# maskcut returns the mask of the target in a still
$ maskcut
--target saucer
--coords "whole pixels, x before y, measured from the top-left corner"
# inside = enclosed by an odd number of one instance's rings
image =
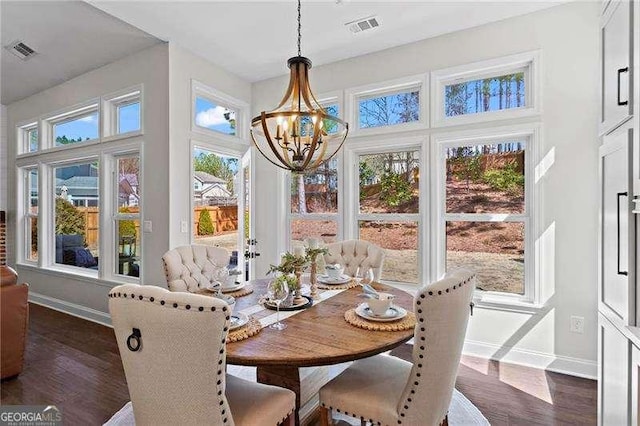
[[[367,320],[378,322],[387,322],[399,320],[403,318],[407,315],[407,311],[403,308],[399,306],[392,305],[383,315],[374,315],[373,313],[366,303],[362,303],[355,309],[355,313],[359,316]]]
[[[232,331],[242,327],[248,323],[249,319],[249,317],[245,314],[241,313],[237,313],[231,315],[229,331]]]
[[[228,293],[236,291],[244,287],[245,287],[246,283],[244,282],[235,282],[234,285],[225,287],[222,287],[221,291],[224,293]]]
[[[214,294],[213,297],[215,297],[225,301],[226,303],[232,307],[235,303],[235,298],[232,296],[227,295],[223,294]]]
[[[347,283],[352,280],[352,277],[351,277],[347,275],[343,274],[338,278],[332,278],[325,274],[322,274],[317,276],[318,283],[319,282],[325,284],[343,284]]]

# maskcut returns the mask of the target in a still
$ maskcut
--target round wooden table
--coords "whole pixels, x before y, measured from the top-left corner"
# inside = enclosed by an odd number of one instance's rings
[[[296,407],[298,408],[312,397],[324,383],[321,379],[311,379],[310,389],[301,389],[299,367],[332,365],[375,355],[392,349],[413,337],[413,330],[399,331],[375,331],[365,330],[351,325],[344,320],[344,313],[366,300],[356,296],[362,291],[360,287],[346,290],[284,320],[287,325],[286,329],[280,331],[266,327],[257,335],[241,341],[227,344],[227,363],[231,364],[257,367],[257,382],[284,387],[293,390],[296,394]],[[260,297],[266,293],[267,279],[251,281],[255,289],[252,294],[236,299],[236,312],[257,304]],[[375,288],[395,295],[394,303],[410,311],[413,309],[413,300],[411,295],[395,288],[376,283]],[[296,424],[300,423],[296,414]]]

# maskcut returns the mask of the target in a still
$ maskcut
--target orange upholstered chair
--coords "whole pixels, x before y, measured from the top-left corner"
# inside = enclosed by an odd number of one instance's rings
[[[6,266],[0,266],[0,360],[0,375],[1,379],[16,376],[22,372],[28,322],[28,283],[17,284],[17,272],[11,268]]]

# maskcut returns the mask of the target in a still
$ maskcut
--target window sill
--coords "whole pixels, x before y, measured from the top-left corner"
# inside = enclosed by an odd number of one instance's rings
[[[46,275],[64,278],[71,278],[104,287],[112,288],[123,283],[122,281],[108,280],[98,278],[98,271],[92,270],[92,272],[82,270],[78,268],[59,266],[38,267],[38,266],[26,263],[17,263],[17,268],[22,269],[27,269],[34,272],[41,273]]]
[[[485,294],[477,291],[474,295],[473,300],[475,307],[480,309],[497,310],[530,314],[535,314],[545,309],[545,306],[532,302],[525,301],[512,296],[501,296]]]

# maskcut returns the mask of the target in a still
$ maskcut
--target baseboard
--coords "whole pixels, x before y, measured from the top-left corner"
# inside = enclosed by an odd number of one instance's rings
[[[29,294],[29,302],[39,305],[90,321],[109,327],[112,327],[110,315],[104,312],[99,311],[76,304],[30,291]]]
[[[475,341],[466,340],[464,345],[463,354],[473,356],[490,359],[496,361],[526,366],[564,374],[577,377],[597,380],[597,362],[578,358],[567,357],[516,348],[510,348],[506,349],[502,346]],[[497,352],[505,352],[504,355],[496,356]]]

